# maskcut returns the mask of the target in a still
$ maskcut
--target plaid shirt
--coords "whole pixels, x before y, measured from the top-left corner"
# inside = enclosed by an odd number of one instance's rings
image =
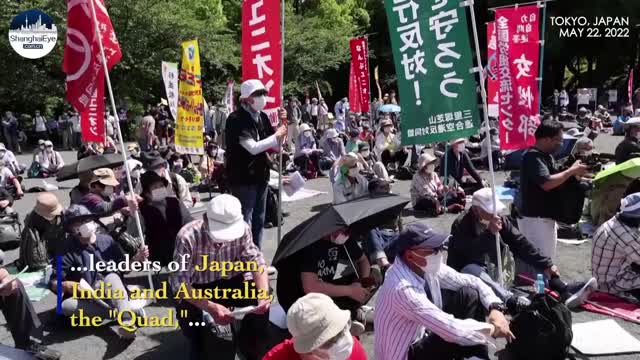
[[[250,227],[245,224],[245,233],[241,238],[227,242],[215,242],[209,234],[207,226],[203,219],[198,219],[187,224],[178,232],[173,260],[181,264],[183,255],[187,255],[185,271],[178,271],[170,275],[170,283],[175,293],[182,283],[186,283],[190,291],[192,284],[207,284],[223,278],[222,273],[217,271],[195,271],[196,266],[203,267],[203,255],[208,255],[207,263],[215,262],[256,262],[260,268],[265,266],[265,261],[262,253],[253,242]],[[252,278],[251,274],[234,271],[230,271],[225,274],[225,280],[242,274],[247,280]]]
[[[621,294],[631,290],[640,288],[640,274],[632,269],[632,264],[640,265],[640,232],[637,228],[632,228],[620,222],[616,215],[599,227],[593,237],[592,262],[592,275],[597,278],[599,290],[615,294]]]

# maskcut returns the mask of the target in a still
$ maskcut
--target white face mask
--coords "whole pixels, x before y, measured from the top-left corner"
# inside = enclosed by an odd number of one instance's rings
[[[43,145],[39,145],[40,150],[45,150],[45,146]]]
[[[440,250],[438,253],[430,255],[426,257],[427,265],[419,267],[423,270],[425,276],[433,275],[437,274],[440,269],[442,262],[442,253]]]
[[[488,227],[490,223],[490,221],[485,219],[479,219],[479,223],[485,227]]]
[[[465,151],[465,144],[463,143],[461,143],[456,145],[456,148],[458,152],[461,152]]]
[[[151,195],[152,201],[156,202],[164,200],[168,195],[166,187],[162,187],[160,188],[156,188],[151,191]]]
[[[348,173],[350,177],[356,177],[359,173],[359,168],[357,167],[353,168],[350,168]]]
[[[426,166],[426,173],[430,174],[434,172],[435,170],[435,164],[430,164]]]
[[[325,350],[327,354],[329,359],[334,360],[344,360],[348,359],[351,354],[353,346],[353,339],[349,332],[344,331],[338,340],[329,348]]]
[[[305,131],[303,134],[305,137],[310,138],[312,137],[312,132],[310,131]]]
[[[343,245],[348,240],[350,235],[348,233],[340,232],[333,236],[332,237],[332,242],[338,245]]]
[[[92,221],[93,222],[88,222],[84,224],[83,224],[79,227],[77,232],[80,237],[86,239],[90,238],[95,232],[97,228],[97,227],[96,223]]]
[[[363,151],[360,153],[362,157],[367,158],[370,156],[370,150],[366,150],[364,151]]]
[[[262,95],[260,96],[253,97],[253,104],[251,104],[251,107],[254,111],[259,112],[263,110],[265,108],[266,104],[266,96]]]
[[[102,191],[102,195],[109,197],[113,194],[114,190],[112,186],[106,186],[104,190]]]

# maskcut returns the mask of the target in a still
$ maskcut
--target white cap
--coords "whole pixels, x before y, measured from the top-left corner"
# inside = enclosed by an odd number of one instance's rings
[[[326,130],[325,135],[326,138],[335,138],[339,136],[339,135],[336,129],[332,128],[330,128]]]
[[[254,92],[263,90],[266,94],[267,90],[261,81],[256,79],[250,79],[252,80],[247,80],[242,83],[241,86],[241,93],[240,98],[247,98],[251,96]]]
[[[304,123],[299,126],[299,133],[302,133],[306,131],[311,131],[311,130],[310,126],[306,123]]]
[[[6,145],[5,147],[4,143],[0,143],[0,150],[6,150]]]
[[[628,121],[624,123],[624,126],[640,126],[640,117],[633,117],[628,120]]]
[[[245,233],[247,226],[243,219],[241,203],[236,197],[228,194],[218,195],[208,203],[206,213],[210,235],[217,240],[226,241],[231,241],[241,238]]]
[[[486,212],[493,214],[493,201],[492,197],[493,193],[491,188],[483,188],[474,192],[472,199],[472,206],[477,206]],[[504,211],[506,207],[496,196],[495,201],[497,209],[498,214]]]
[[[53,144],[50,140],[46,140],[44,143],[45,146],[53,146]]]

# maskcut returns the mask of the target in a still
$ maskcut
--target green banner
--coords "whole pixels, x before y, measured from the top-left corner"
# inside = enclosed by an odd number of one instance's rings
[[[471,69],[473,68],[466,15],[466,8],[460,6],[461,0],[385,0],[385,5],[394,57],[402,112],[401,125],[403,145],[424,144],[470,136],[478,132],[479,123],[476,89],[477,84]]]

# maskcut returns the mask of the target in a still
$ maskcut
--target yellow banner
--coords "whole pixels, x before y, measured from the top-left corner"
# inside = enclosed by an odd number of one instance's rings
[[[203,154],[203,137],[204,115],[202,85],[198,43],[196,39],[182,42],[182,60],[179,78],[179,90],[178,109],[175,133],[175,144],[177,152],[185,154]]]

